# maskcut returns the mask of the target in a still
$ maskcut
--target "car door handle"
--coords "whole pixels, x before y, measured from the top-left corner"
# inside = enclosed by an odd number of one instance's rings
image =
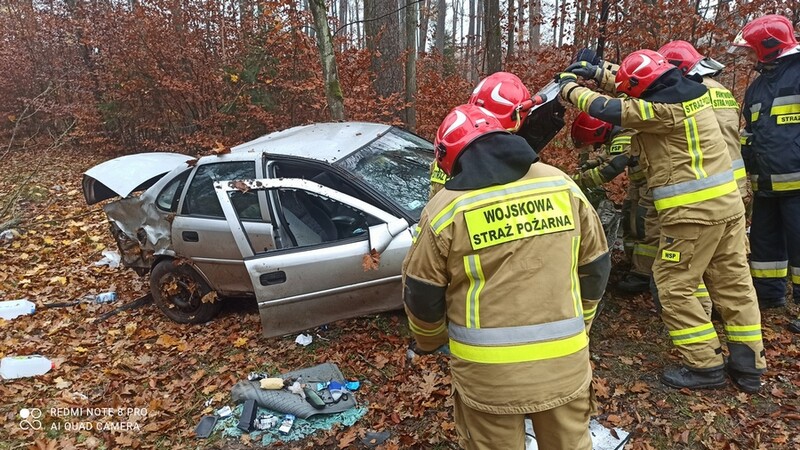
[[[268,273],[262,274],[259,279],[262,286],[265,286],[279,284],[286,282],[286,275],[284,271],[275,271]]]
[[[182,239],[186,242],[199,242],[199,236],[197,232],[193,231],[183,231],[182,234]]]

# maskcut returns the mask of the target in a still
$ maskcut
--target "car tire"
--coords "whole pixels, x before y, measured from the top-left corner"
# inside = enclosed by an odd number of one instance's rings
[[[175,322],[189,324],[205,323],[214,318],[221,309],[221,299],[215,297],[213,302],[202,302],[203,297],[212,292],[205,280],[188,264],[180,263],[170,259],[159,262],[152,270],[150,276],[150,290],[155,303],[164,314]]]

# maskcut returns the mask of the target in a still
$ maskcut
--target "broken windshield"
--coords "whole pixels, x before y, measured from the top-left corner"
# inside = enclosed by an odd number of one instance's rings
[[[409,132],[393,128],[384,135],[340,161],[338,164],[379,192],[417,221],[428,198],[430,178],[430,167],[433,160],[433,147],[431,143]]]

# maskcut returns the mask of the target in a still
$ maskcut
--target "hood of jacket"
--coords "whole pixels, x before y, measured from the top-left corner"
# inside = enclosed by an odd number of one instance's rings
[[[510,183],[523,177],[529,171],[531,164],[539,160],[538,155],[522,137],[516,135],[503,133],[491,133],[477,139],[468,146],[456,161],[455,174],[445,184],[445,188],[452,190],[471,190]]]

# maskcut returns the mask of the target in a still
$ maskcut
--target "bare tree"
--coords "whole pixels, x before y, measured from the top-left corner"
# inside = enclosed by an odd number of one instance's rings
[[[405,77],[405,100],[407,104],[405,111],[405,122],[408,129],[412,131],[416,130],[416,107],[415,100],[417,88],[416,77],[417,43],[416,44],[417,26],[417,2],[414,0],[406,0],[405,21],[406,50]]]
[[[491,74],[500,71],[502,67],[501,35],[499,5],[499,0],[484,0],[484,39],[486,50],[486,74]]]
[[[444,53],[445,35],[446,9],[446,0],[437,0],[436,7],[436,27],[434,31],[434,46],[440,55]]]
[[[327,11],[325,3],[325,0],[309,0],[309,6],[311,10],[316,29],[317,43],[320,54],[321,63],[326,96],[331,117],[334,120],[340,121],[345,120],[345,110],[343,102],[343,96],[339,79],[337,65],[330,29],[328,23]]]
[[[535,50],[539,48],[541,43],[541,0],[530,0],[529,5],[529,47],[531,50]]]
[[[420,15],[419,13],[420,21],[419,44],[418,52],[422,53],[426,52],[427,48],[427,40],[429,25],[431,14],[431,0],[423,0],[422,6],[420,9]]]
[[[367,46],[370,51],[372,69],[376,76],[373,84],[377,93],[382,96],[386,96],[404,91],[403,82],[403,67],[398,62],[402,56],[400,41],[399,18],[396,0],[364,0],[364,24]]]
[[[514,0],[508,0],[508,12],[507,33],[507,37],[506,58],[509,59],[513,56],[515,47],[514,43],[515,37],[515,21],[514,19],[516,15],[515,7],[516,7]]]
[[[469,17],[467,41],[467,58],[469,66],[469,76],[471,81],[476,82],[477,80],[476,50],[475,52],[476,44],[476,4],[477,0],[469,0]]]

